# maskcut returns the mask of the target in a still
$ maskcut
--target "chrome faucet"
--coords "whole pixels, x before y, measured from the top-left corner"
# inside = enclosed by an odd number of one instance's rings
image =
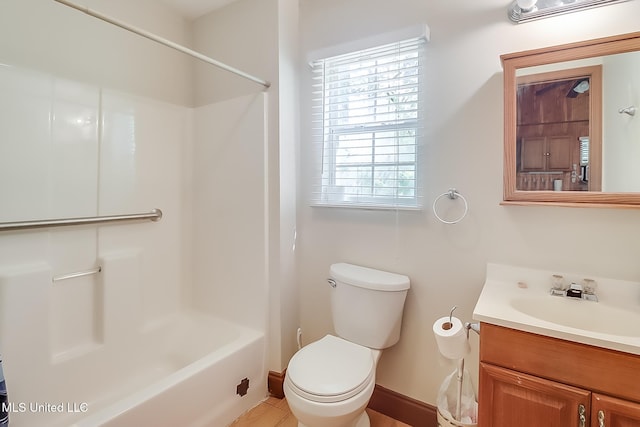
[[[584,289],[582,285],[581,284],[577,284],[574,282],[575,283],[571,283],[570,287],[566,291],[566,296],[572,298],[579,298],[581,299],[584,293]]]
[[[597,286],[596,280],[585,278],[581,284],[572,281],[568,288],[565,288],[563,276],[555,274],[552,277],[552,287],[550,293],[554,296],[561,296],[569,298],[574,298],[597,302],[598,299],[595,293]]]

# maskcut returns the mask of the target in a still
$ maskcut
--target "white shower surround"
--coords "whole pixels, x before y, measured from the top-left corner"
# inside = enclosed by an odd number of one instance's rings
[[[0,187],[3,204],[0,221],[142,212],[158,206],[165,214],[160,222],[15,232],[0,234],[0,344],[10,400],[16,405],[11,415],[12,426],[61,426],[76,422],[81,426],[133,425],[147,419],[154,425],[225,425],[266,396],[265,338],[267,311],[266,269],[265,134],[265,95],[259,94],[192,109],[9,66],[0,66],[0,112],[0,179],[7,184]],[[52,283],[52,276],[90,268],[101,264],[101,274]],[[235,385],[245,377],[250,379],[250,393],[242,399],[235,392]],[[243,192],[234,191],[221,176],[242,176]],[[53,407],[63,402],[65,411],[31,410],[32,403]],[[251,161],[236,162],[243,150],[251,152]],[[166,403],[173,394],[175,406]],[[188,396],[208,396],[205,401]]]

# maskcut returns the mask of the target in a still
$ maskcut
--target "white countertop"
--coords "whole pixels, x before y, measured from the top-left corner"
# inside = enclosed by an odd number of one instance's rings
[[[488,264],[486,281],[473,313],[474,320],[514,329],[615,350],[640,355],[640,283],[597,277],[588,277],[597,281],[597,290],[598,302],[588,301],[550,295],[552,274],[562,274],[568,283],[574,281],[578,284],[585,276],[554,271],[546,271],[495,264]]]

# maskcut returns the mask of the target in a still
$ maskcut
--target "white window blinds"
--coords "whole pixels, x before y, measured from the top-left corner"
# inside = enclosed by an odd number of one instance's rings
[[[589,164],[589,137],[579,137],[580,149],[580,162],[581,166],[585,166]]]
[[[424,37],[316,61],[312,65],[314,73],[314,140],[317,144],[318,170],[312,192],[312,205],[378,208],[395,208],[420,209],[422,200],[420,154],[422,136]]]

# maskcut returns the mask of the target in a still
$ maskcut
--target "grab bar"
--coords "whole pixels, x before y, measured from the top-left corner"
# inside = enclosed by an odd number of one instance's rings
[[[75,272],[52,277],[52,282],[54,282],[68,279],[86,276],[96,274],[101,272],[103,267],[99,266],[98,267],[90,270]]]
[[[159,221],[162,217],[162,211],[159,209],[154,209],[148,213],[103,216],[71,218],[40,220],[36,220],[12,222],[0,223],[0,231],[24,230],[41,228],[80,225],[99,224],[115,222],[135,220],[144,220]]]

